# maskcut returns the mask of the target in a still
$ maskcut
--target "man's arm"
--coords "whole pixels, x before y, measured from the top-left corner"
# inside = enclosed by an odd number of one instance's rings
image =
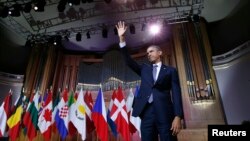
[[[172,132],[173,135],[177,135],[180,131],[182,127],[181,120],[182,118],[183,120],[183,108],[181,95],[181,91],[179,79],[177,70],[175,69],[174,68],[171,72],[171,79],[172,83],[171,81],[172,89],[172,96],[174,107],[174,111],[175,117],[172,123],[172,124],[171,128]]]
[[[125,33],[127,29],[127,26],[125,26],[125,23],[120,21],[116,26],[118,32],[119,40],[120,41],[119,45],[121,49],[121,52],[125,61],[126,61],[126,64],[134,71],[139,75],[140,75],[141,69],[141,65],[140,65],[135,61],[133,60],[128,52],[127,47],[126,49]]]

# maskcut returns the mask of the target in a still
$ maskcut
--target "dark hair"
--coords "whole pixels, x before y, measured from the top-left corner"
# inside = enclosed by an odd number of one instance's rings
[[[156,45],[150,45],[147,49],[151,47],[155,48],[159,51],[162,51],[161,47]]]

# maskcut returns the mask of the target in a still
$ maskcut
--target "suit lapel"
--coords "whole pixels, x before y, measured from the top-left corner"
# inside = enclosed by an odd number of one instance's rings
[[[162,66],[161,66],[159,74],[157,79],[155,83],[156,83],[162,78],[163,78],[164,75],[167,69],[167,67],[166,66],[162,64]]]

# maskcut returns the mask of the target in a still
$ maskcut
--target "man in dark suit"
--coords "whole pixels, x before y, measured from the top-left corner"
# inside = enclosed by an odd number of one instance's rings
[[[162,52],[161,47],[154,45],[147,47],[147,55],[149,60],[152,64],[139,64],[131,58],[126,47],[125,37],[125,33],[127,29],[125,23],[120,21],[116,26],[118,34],[120,41],[119,45],[121,49],[121,52],[128,66],[140,76],[141,76],[141,84],[139,93],[137,97],[135,98],[133,108],[133,116],[138,116],[142,119],[141,126],[141,135],[142,141],[153,141],[158,140],[158,135],[161,141],[177,141],[177,135],[181,129],[181,120],[183,117],[183,112],[181,95],[181,91],[178,74],[176,69],[172,67],[164,65],[161,60]]]

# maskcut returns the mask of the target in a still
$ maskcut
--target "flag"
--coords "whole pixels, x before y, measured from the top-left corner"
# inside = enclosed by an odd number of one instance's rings
[[[23,107],[22,107],[23,105],[22,104],[24,96],[23,91],[22,91],[18,99],[15,103],[14,109],[13,110],[13,114],[8,118],[7,123],[7,124],[9,128],[9,136],[11,140],[16,140],[16,139],[19,135],[20,131],[21,119],[23,111]]]
[[[117,137],[118,134],[117,129],[115,122],[111,119],[110,112],[113,106],[113,103],[116,96],[116,91],[114,90],[110,101],[108,110],[107,117],[108,124],[111,129],[112,132],[115,137]]]
[[[10,90],[8,95],[5,98],[0,108],[0,120],[1,118],[0,127],[0,137],[5,137],[6,135],[7,126],[6,125],[7,119],[9,118],[11,110],[12,94],[11,90]]]
[[[86,111],[86,121],[87,133],[91,133],[95,128],[92,118],[91,114],[93,109],[93,100],[91,94],[91,92],[86,91],[84,95],[84,101],[86,105],[85,107]]]
[[[59,89],[53,102],[53,106],[52,119],[52,130],[55,134],[57,128],[56,127],[55,116],[57,112],[58,108],[58,104],[60,100],[61,93],[60,89]]]
[[[39,97],[39,112],[38,110],[39,114],[40,115],[43,109],[44,105],[49,93],[49,90],[47,89],[44,95]]]
[[[46,140],[50,140],[51,136],[52,120],[52,112],[53,108],[52,101],[52,92],[53,91],[49,90],[45,103],[40,115],[39,114],[38,125],[39,129],[41,133],[44,137]]]
[[[130,122],[130,117],[132,114],[132,110],[133,108],[132,107],[134,99],[134,95],[131,87],[130,89],[128,97],[127,95],[126,104],[128,114],[129,122],[129,127],[130,133],[134,134],[137,130],[135,126]]]
[[[100,87],[98,94],[94,107],[93,106],[92,117],[93,121],[96,128],[97,135],[101,141],[108,141],[108,127],[106,113],[106,109],[104,101],[103,94],[101,89]]]
[[[74,93],[74,97],[75,101],[77,100],[78,96],[79,95],[77,91]]]
[[[70,119],[73,124],[76,128],[79,134],[81,134],[82,140],[85,140],[86,138],[86,113],[85,106],[86,106],[84,101],[83,94],[83,90],[81,89],[79,94],[77,98],[77,101],[75,103],[71,105],[70,112]]]
[[[38,90],[34,96],[33,101],[29,107],[23,118],[23,123],[24,125],[27,129],[27,135],[30,140],[31,140],[37,135],[37,131],[35,130],[37,130],[38,116],[38,112],[39,108],[38,107],[39,103],[38,100],[39,102],[39,97],[40,97],[38,92]]]
[[[68,91],[66,88],[63,93],[63,95],[59,103],[58,104],[58,109],[55,116],[55,120],[58,131],[62,139],[65,139],[68,134],[68,130],[69,116],[68,111],[69,113],[68,105],[67,100],[68,102]]]
[[[139,134],[140,137],[141,135],[140,127],[141,125],[141,121],[140,117],[136,117],[132,116],[133,109],[133,105],[134,97],[138,94],[139,90],[139,88],[140,87],[136,86],[135,95],[134,95],[131,87],[130,92],[127,98],[126,104],[128,112],[129,119],[129,123],[130,133],[132,133],[132,134],[136,132],[137,130]]]
[[[29,99],[28,105],[27,105],[25,113],[26,112],[27,112],[30,106],[33,101],[34,95],[36,94],[32,93]]]
[[[69,112],[69,116],[68,119],[69,117],[68,130],[68,134],[71,136],[75,136],[77,132],[77,130],[73,124],[70,120],[70,116],[71,112],[74,108],[73,107],[75,106],[73,106],[75,103],[76,99],[75,99],[73,91],[71,91],[71,93],[69,97],[68,104],[69,110],[68,114]]]
[[[113,102],[113,105],[110,114],[112,120],[115,121],[117,128],[118,131],[121,135],[125,141],[129,141],[130,139],[129,129],[129,125],[127,111],[125,99],[124,99],[121,87],[118,87],[118,91]]]
[[[29,95],[29,98],[26,98],[24,102],[23,100],[23,112],[22,116],[25,117],[26,117],[26,115],[31,104],[32,104],[33,100],[35,94],[33,92],[30,97]],[[27,128],[23,123],[22,126],[24,135],[27,135]]]

